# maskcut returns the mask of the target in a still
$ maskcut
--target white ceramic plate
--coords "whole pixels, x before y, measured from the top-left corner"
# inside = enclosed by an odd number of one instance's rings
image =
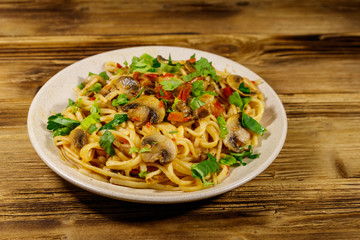
[[[60,157],[58,149],[54,145],[51,132],[46,129],[48,116],[60,112],[67,106],[68,98],[75,99],[73,88],[79,84],[91,72],[104,72],[104,63],[108,61],[123,63],[126,59],[130,64],[133,56],[141,56],[144,52],[156,57],[159,54],[166,57],[170,55],[175,60],[187,59],[195,53],[197,58],[203,57],[211,61],[216,69],[223,70],[246,77],[251,80],[261,79],[258,75],[238,63],[220,56],[199,50],[177,47],[155,46],[129,48],[111,51],[86,58],[69,66],[58,73],[43,85],[33,100],[28,113],[28,131],[31,143],[42,160],[55,172],[63,178],[77,186],[94,193],[116,199],[135,202],[152,203],[174,203],[194,201],[211,197],[222,194],[240,186],[257,176],[267,168],[278,155],[285,141],[287,129],[287,122],[285,110],[279,98],[272,88],[264,81],[259,87],[265,97],[266,109],[261,123],[268,130],[261,140],[261,145],[254,149],[254,153],[261,153],[260,158],[254,160],[246,166],[233,168],[230,173],[223,182],[213,187],[194,192],[183,192],[163,191],[148,189],[137,189],[114,185],[90,178],[80,173],[74,168],[70,166]]]

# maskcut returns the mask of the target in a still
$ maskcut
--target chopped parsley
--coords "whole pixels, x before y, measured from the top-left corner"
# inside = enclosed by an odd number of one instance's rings
[[[211,182],[207,182],[205,179],[206,176],[211,173],[215,173],[219,171],[220,169],[220,167],[216,160],[216,159],[212,154],[208,153],[207,152],[208,159],[197,164],[195,164],[191,167],[192,175],[194,178],[198,178],[202,180],[203,184],[203,188],[204,187],[214,184]]]
[[[101,137],[99,143],[100,145],[106,152],[108,154],[111,156],[114,156],[115,154],[114,149],[112,147],[113,142],[115,139],[114,135],[108,130],[106,130]]]
[[[112,106],[116,106],[120,105],[122,106],[126,104],[127,103],[128,103],[127,95],[125,94],[119,94],[117,98],[112,100]]]
[[[67,118],[66,118],[60,113],[53,115],[48,118],[47,127],[47,129],[53,131],[53,137],[61,135],[62,136],[64,136],[70,134],[71,131],[78,126],[79,126],[80,122],[79,121]]]
[[[221,116],[223,115],[219,116],[218,115],[217,120],[219,124],[220,130],[220,137],[223,139],[225,139],[226,136],[229,132],[226,126],[226,122],[223,116]]]
[[[115,127],[124,122],[128,120],[128,118],[127,114],[115,114],[113,120],[107,123],[100,128],[100,130],[106,129],[110,129],[115,130]]]
[[[205,77],[209,75],[216,81],[219,79],[214,68],[212,67],[211,62],[210,62],[205,58],[201,57],[198,61],[195,62],[194,66],[196,70],[196,72],[191,73],[187,75],[183,76],[183,80],[187,82],[190,81],[196,77],[201,76]]]
[[[246,88],[244,82],[243,82],[240,84],[238,89],[242,92],[246,94],[250,94],[251,93],[249,88],[247,86]]]
[[[84,84],[85,83],[80,83],[77,87],[81,90],[85,87]]]
[[[147,175],[148,174],[151,172],[147,171],[142,171],[137,175],[141,178],[145,178]]]
[[[206,104],[198,98],[200,97],[195,97],[193,98],[192,98],[189,104],[190,108],[193,110],[195,110],[204,105]]]
[[[93,91],[93,92],[97,93],[102,89],[102,85],[100,83],[96,83],[87,91],[89,92]]]
[[[253,118],[252,117],[248,115],[243,112],[242,113],[242,118],[241,123],[243,127],[247,128],[253,132],[258,134],[263,135],[266,130],[266,128],[265,128]]]
[[[163,90],[169,91],[173,91],[174,90],[178,87],[184,82],[180,80],[172,77],[170,80],[164,80],[159,82],[162,86]]]
[[[150,152],[151,150],[151,149],[147,147],[143,147],[142,149],[138,150],[139,149],[135,147],[131,147],[129,153],[130,154],[135,153],[139,153]]]
[[[96,130],[98,128],[91,127],[98,123],[100,122],[100,111],[97,103],[97,99],[96,99],[90,110],[90,112],[91,114],[86,117],[86,118],[82,120],[80,124],[82,128],[84,131],[88,131],[90,134]]]

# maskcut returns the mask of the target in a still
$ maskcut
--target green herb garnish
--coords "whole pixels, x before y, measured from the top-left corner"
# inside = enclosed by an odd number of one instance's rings
[[[116,106],[120,105],[122,106],[126,104],[127,103],[128,103],[127,95],[125,94],[119,94],[117,98],[112,100],[112,106]]]
[[[193,98],[192,98],[189,104],[190,108],[193,110],[195,110],[204,105],[206,104],[198,98],[200,97],[195,97]]]
[[[100,130],[106,129],[110,129],[115,130],[115,127],[124,122],[128,120],[128,118],[127,114],[115,114],[113,120],[107,123],[100,128]]]
[[[100,83],[96,83],[87,91],[89,92],[93,91],[93,92],[97,93],[102,89],[102,85]]]
[[[106,130],[101,137],[99,143],[100,145],[106,152],[108,154],[111,156],[114,156],[115,154],[114,149],[112,147],[113,142],[115,139],[114,135],[108,130]]]
[[[226,126],[226,122],[223,116],[221,115],[222,116],[218,116],[217,119],[220,129],[220,137],[223,139],[225,139],[226,136],[229,132]]]
[[[159,82],[163,89],[167,91],[172,91],[176,89],[178,87],[184,82],[180,80],[172,77],[170,80],[164,80],[160,82]]]
[[[216,159],[212,154],[208,153],[207,152],[208,159],[197,164],[195,164],[191,167],[192,175],[194,178],[198,178],[201,179],[203,183],[203,187],[214,184],[211,182],[207,182],[205,179],[206,176],[211,173],[215,173],[219,171],[220,169],[220,167],[216,160]]]
[[[53,137],[61,135],[62,136],[64,136],[70,134],[71,131],[78,126],[79,126],[80,122],[79,121],[63,117],[64,116],[60,113],[53,115],[48,118],[47,127],[47,129],[53,131]]]
[[[243,127],[247,128],[255,133],[262,135],[267,130],[263,126],[254,119],[248,115],[243,112],[242,113],[242,118],[241,123]]]

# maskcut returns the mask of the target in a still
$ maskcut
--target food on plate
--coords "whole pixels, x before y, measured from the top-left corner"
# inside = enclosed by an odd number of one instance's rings
[[[74,89],[77,96],[74,100],[70,99],[67,107],[60,113],[52,115],[48,118],[47,129],[53,131],[54,143],[59,149],[63,158],[77,168],[80,172],[98,180],[135,188],[150,188],[162,190],[196,191],[219,183],[228,175],[230,168],[245,165],[244,159],[256,159],[260,153],[253,153],[253,146],[259,145],[259,138],[267,130],[260,123],[264,110],[264,98],[258,87],[259,81],[251,81],[244,77],[215,69],[210,61],[202,57],[197,60],[195,54],[186,60],[172,60],[170,54],[167,60],[161,56],[154,57],[146,53],[139,57],[133,56],[131,64],[111,62],[105,63],[105,71],[98,73],[91,73]]]

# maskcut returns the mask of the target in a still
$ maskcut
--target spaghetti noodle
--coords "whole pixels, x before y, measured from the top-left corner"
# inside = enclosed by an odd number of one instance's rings
[[[98,180],[129,187],[168,190],[195,191],[221,182],[227,175],[231,166],[245,165],[242,159],[246,157],[255,158],[260,154],[253,154],[252,147],[258,145],[259,137],[266,129],[258,123],[264,112],[264,98],[257,86],[260,82],[251,81],[244,77],[215,70],[210,62],[204,58],[196,60],[194,55],[187,60],[173,61],[159,56],[155,57],[145,54],[140,57],[134,57],[131,64],[123,66],[114,62],[106,62],[105,71],[99,74],[90,74],[75,90],[77,97],[76,101],[69,100],[69,105],[60,113],[50,116],[48,120],[48,129],[53,131],[54,143],[60,150],[61,156],[77,168],[80,172]]]

